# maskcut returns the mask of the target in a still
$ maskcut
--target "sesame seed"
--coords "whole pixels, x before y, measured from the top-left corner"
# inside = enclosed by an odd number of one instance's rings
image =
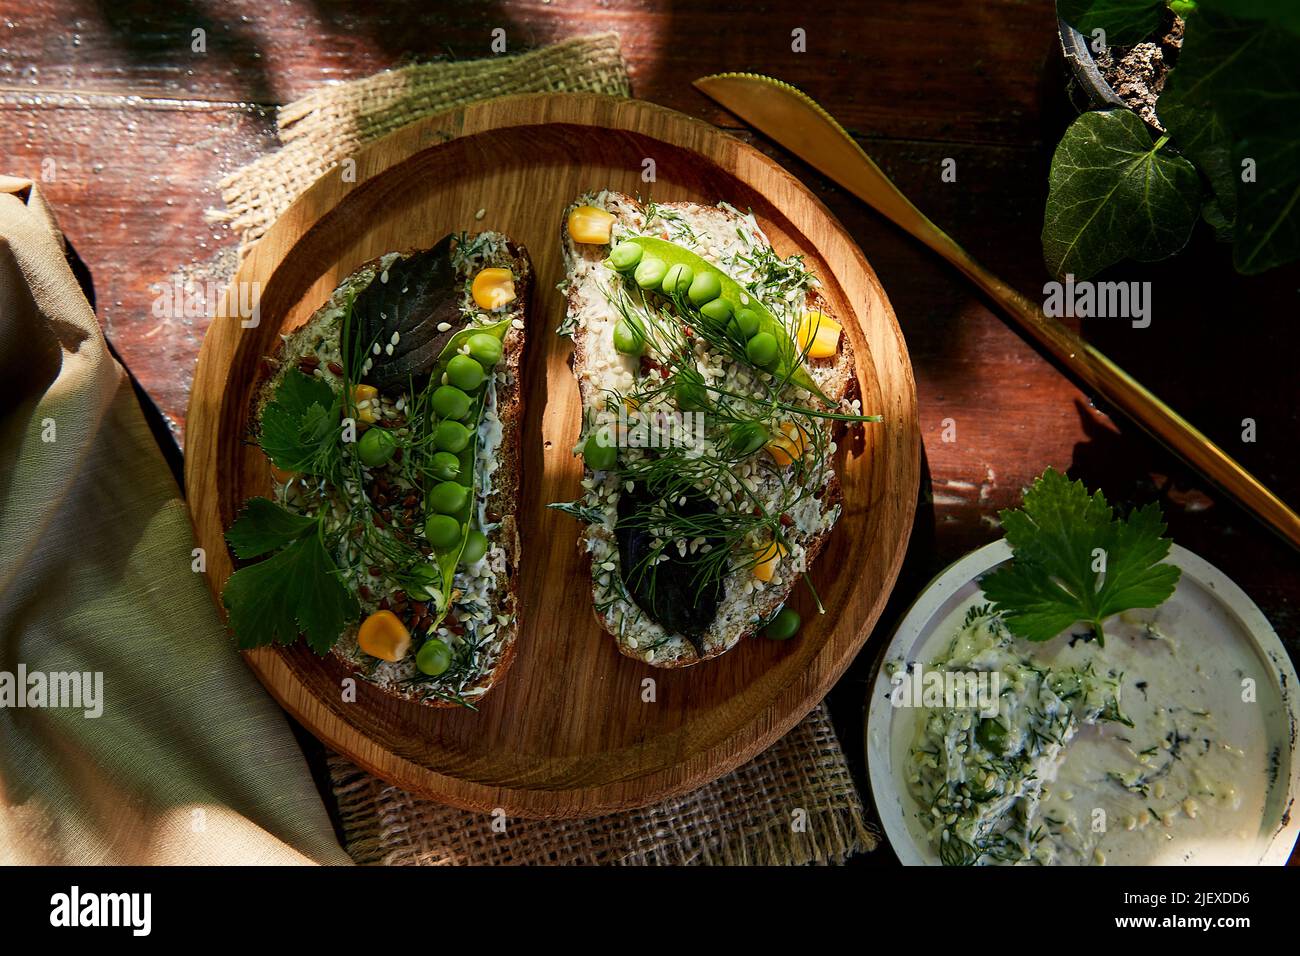
[[[400,334],[398,332],[394,332],[391,337],[390,342],[391,345],[396,346],[399,342],[400,338]]]
[[[450,323],[444,322],[439,322],[436,329],[440,332],[445,332],[450,331],[451,327]]]

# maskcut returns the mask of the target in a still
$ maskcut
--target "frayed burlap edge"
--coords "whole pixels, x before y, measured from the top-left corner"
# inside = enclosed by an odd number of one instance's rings
[[[651,807],[584,820],[547,821],[503,819],[448,807],[407,793],[364,772],[343,757],[331,756],[330,769],[349,851],[357,862],[391,865],[749,865],[841,863],[851,855],[873,849],[877,843],[824,707],[820,707],[768,750],[734,772],[688,794]]]
[[[209,219],[228,223],[241,237],[241,255],[303,191],[366,144],[426,116],[488,98],[522,93],[576,91],[628,96],[628,76],[615,32],[577,38],[518,55],[468,61],[445,61],[413,65],[318,90],[278,110],[278,131],[283,147],[239,169],[219,182],[226,209],[209,211]]]

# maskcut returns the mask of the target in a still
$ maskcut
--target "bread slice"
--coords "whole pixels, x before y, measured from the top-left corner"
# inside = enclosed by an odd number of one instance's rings
[[[610,305],[609,288],[624,280],[605,263],[611,246],[630,236],[649,235],[682,244],[754,291],[767,304],[772,287],[781,286],[782,315],[795,316],[816,309],[834,318],[814,279],[802,272],[801,259],[778,260],[754,218],[724,203],[711,207],[688,203],[648,204],[622,193],[604,191],[580,196],[569,208],[592,205],[615,216],[610,245],[576,243],[563,225],[561,230],[566,271],[567,316],[559,331],[573,339],[572,370],[577,378],[584,409],[583,440],[611,416],[609,396],[624,394],[645,372],[645,365],[614,350],[611,337],[619,315]],[[750,568],[735,566],[724,576],[717,614],[706,630],[690,639],[667,629],[645,611],[627,592],[615,530],[620,499],[631,490],[609,473],[585,470],[584,496],[569,509],[587,522],[578,546],[592,557],[593,602],[600,625],[615,637],[620,653],[659,667],[688,666],[724,653],[768,622],[785,603],[793,587],[820,552],[840,511],[841,491],[833,465],[835,442],[845,428],[822,421],[825,454],[818,455],[817,496],[802,500],[785,533],[794,546],[780,559],[776,576],[769,584],[757,579]],[[835,357],[803,361],[826,401],[795,388],[800,403],[860,415],[853,349],[847,335],[842,335]],[[747,472],[762,494],[770,490],[776,470],[758,462]]]
[[[433,635],[451,645],[456,664],[440,679],[421,674],[415,663],[422,608],[432,606],[399,593],[399,585],[369,556],[350,543],[334,558],[340,567],[355,571],[344,576],[361,604],[361,620],[380,608],[396,612],[416,638],[404,659],[392,663],[367,655],[358,645],[358,624],[351,625],[334,646],[331,654],[351,671],[395,697],[436,707],[472,706],[501,679],[513,661],[520,626],[517,573],[520,549],[517,518],[519,487],[519,432],[522,420],[521,366],[525,341],[525,315],[534,273],[526,250],[499,233],[456,236],[449,255],[461,286],[459,315],[438,326],[445,337],[468,326],[512,321],[502,343],[502,357],[490,376],[487,407],[479,432],[477,504],[489,545],[486,557],[470,567],[458,568],[453,585],[461,594]],[[254,440],[261,413],[288,369],[296,368],[325,379],[337,392],[342,388],[340,334],[347,303],[374,282],[388,282],[390,268],[419,251],[392,252],[364,264],[347,277],[302,327],[285,336],[268,365],[269,375],[254,400]],[[367,491],[389,530],[402,532],[417,545],[423,544],[423,495],[383,467],[367,470]],[[516,297],[511,303],[488,312],[475,305],[471,292],[472,277],[485,267],[506,267],[513,274]],[[402,422],[410,385],[389,384],[380,390],[380,414],[392,422]],[[291,509],[317,503],[291,476],[287,482],[276,480],[276,498]],[[400,339],[384,344],[402,348]],[[370,372],[373,356],[363,366]]]

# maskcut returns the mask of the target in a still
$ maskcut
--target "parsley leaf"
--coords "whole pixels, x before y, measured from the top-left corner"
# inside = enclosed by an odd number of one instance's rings
[[[246,503],[244,511],[227,532],[227,539],[238,558],[245,559],[255,557],[282,548],[317,526],[317,519],[293,513],[265,498],[255,496]]]
[[[316,654],[326,654],[342,634],[347,624],[359,616],[359,604],[340,578],[339,571],[326,549],[319,519],[296,515],[263,498],[253,498],[227,535],[232,547],[241,558],[279,550],[269,558],[233,572],[221,595],[240,649],[247,649],[275,643],[290,644],[302,633]]]
[[[283,377],[272,400],[264,408],[261,419],[261,446],[274,464],[283,470],[311,474],[326,474],[332,456],[337,452],[338,400],[329,383],[291,368]]]
[[[1080,621],[1090,624],[1104,645],[1103,620],[1128,609],[1157,607],[1172,594],[1181,574],[1177,567],[1160,563],[1168,554],[1171,542],[1162,536],[1166,527],[1156,504],[1134,510],[1126,520],[1117,520],[1101,492],[1089,496],[1084,486],[1049,468],[1025,494],[1023,510],[1004,510],[999,514],[1015,560],[981,579],[981,587],[1014,634],[1032,641],[1046,641]]]

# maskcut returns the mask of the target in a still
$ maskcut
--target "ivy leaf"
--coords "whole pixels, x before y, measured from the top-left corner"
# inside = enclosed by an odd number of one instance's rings
[[[343,583],[319,533],[308,533],[298,538],[269,558],[234,572],[224,588],[222,598],[239,648],[248,649],[275,643],[291,645],[302,633],[316,654],[326,654],[342,634],[348,623],[359,616],[360,610],[355,598]],[[241,533],[248,539],[258,537],[252,531]]]
[[[1171,134],[1174,142],[1204,173],[1213,193],[1203,201],[1202,217],[1214,229],[1218,240],[1229,242],[1233,239],[1237,210],[1238,169],[1233,156],[1234,145],[1231,133],[1215,111],[1187,103],[1177,91],[1166,91],[1159,100],[1159,120]]]
[[[1259,0],[1239,9],[1234,1],[1230,17],[1211,9],[1200,10],[1189,25],[1180,58],[1156,107],[1177,144],[1203,168],[1213,187],[1218,208],[1226,219],[1235,208],[1233,261],[1239,273],[1255,274],[1300,257],[1300,165],[1296,161],[1300,131],[1300,37],[1278,26],[1300,21],[1300,6],[1290,2],[1287,8]],[[1218,228],[1213,207],[1206,218]],[[1208,139],[1215,145],[1207,154],[1203,153]],[[1270,17],[1266,20],[1238,19],[1251,16]],[[1234,199],[1224,198],[1230,186]]]
[[[266,498],[256,497],[248,501],[243,512],[227,532],[226,538],[236,555],[242,559],[252,558],[284,547],[317,526],[317,519],[292,513]]]
[[[1082,280],[1125,258],[1151,262],[1172,255],[1185,246],[1199,212],[1201,185],[1196,169],[1189,160],[1162,149],[1165,138],[1153,143],[1144,122],[1129,110],[1085,112],[1071,124],[1054,154],[1049,177],[1049,190],[1042,236],[1046,265],[1059,278],[1069,273]]]
[[[1101,29],[1104,33],[1104,44],[1125,46],[1136,44],[1150,36],[1159,26],[1165,0],[1057,0],[1057,15],[1086,36],[1091,36],[1094,30]]]
[[[1266,20],[1300,36],[1300,6],[1293,0],[1198,0],[1198,7],[1203,10],[1213,10],[1240,18]]]
[[[1090,496],[1082,485],[1049,468],[1025,494],[1022,510],[1005,510],[999,513],[1014,555],[1013,561],[981,579],[981,587],[1014,634],[1032,641],[1047,641],[1080,621],[1090,624],[1104,645],[1103,620],[1128,609],[1158,607],[1173,593],[1180,576],[1179,568],[1162,563],[1171,548],[1158,506],[1153,504],[1133,511],[1126,520],[1116,520],[1101,491]]]
[[[1300,140],[1286,136],[1259,136],[1242,140],[1236,147],[1236,156],[1255,161],[1256,177],[1253,183],[1243,183],[1239,190],[1239,214],[1233,253],[1234,265],[1240,273],[1248,275],[1262,272],[1300,257]]]
[[[1157,105],[1162,117],[1165,102],[1177,102],[1216,113],[1218,121],[1238,139],[1263,132],[1294,133],[1300,102],[1300,40],[1267,22],[1240,19],[1204,9],[1189,24],[1176,68],[1172,70]]]
[[[286,373],[277,387],[275,396],[262,410],[260,444],[273,463],[282,470],[312,474],[326,473],[331,455],[337,451],[338,399],[331,387],[322,380],[292,369]]]

